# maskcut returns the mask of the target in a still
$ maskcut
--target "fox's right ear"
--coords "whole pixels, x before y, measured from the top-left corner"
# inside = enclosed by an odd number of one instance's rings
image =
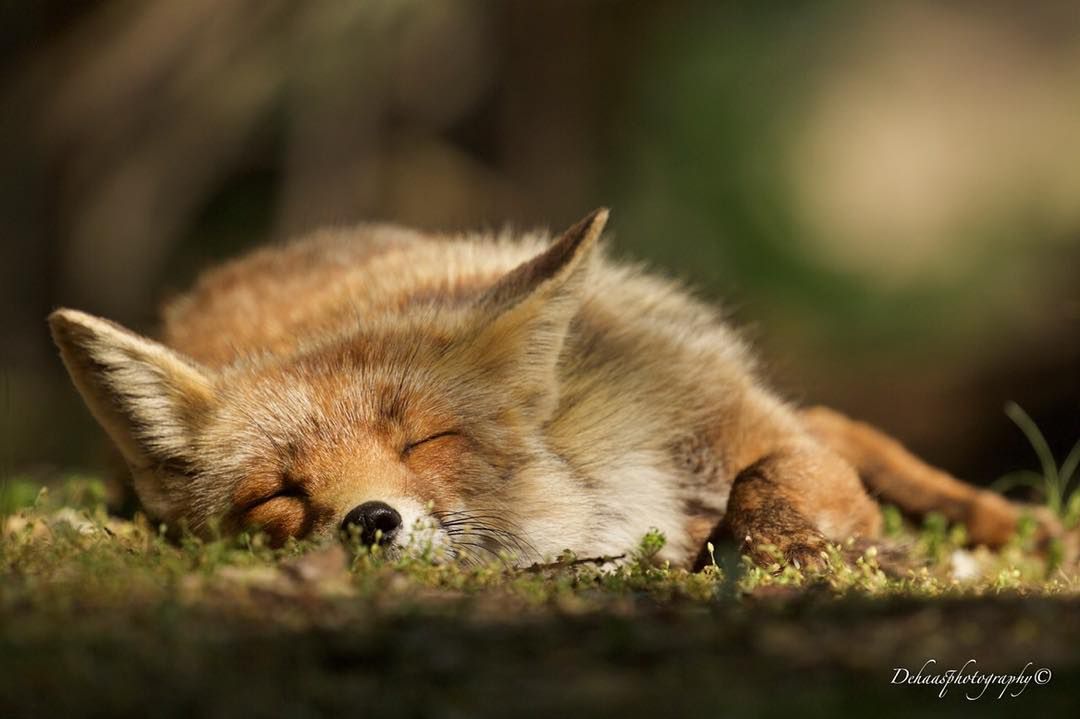
[[[49,325],[67,370],[91,412],[117,446],[132,470],[136,491],[145,508],[160,519],[173,519],[182,502],[183,486],[191,475],[194,458],[193,437],[200,418],[206,415],[213,402],[213,383],[207,371],[168,348],[108,321],[75,310],[61,309],[50,314]]]

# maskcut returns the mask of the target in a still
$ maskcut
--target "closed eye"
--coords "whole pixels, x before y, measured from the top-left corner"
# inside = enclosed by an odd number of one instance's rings
[[[403,456],[406,456],[418,447],[425,444],[448,437],[459,436],[459,432],[453,430],[449,430],[434,434],[423,439],[406,445],[402,452]]]
[[[303,501],[308,499],[310,495],[303,485],[292,481],[288,481],[278,489],[271,493],[264,494],[254,499],[243,504],[240,510],[243,514],[255,508],[280,498],[297,499]]]
[[[281,490],[266,498],[269,499],[284,497],[306,499],[309,495],[307,491],[303,486],[294,484],[283,487]]]

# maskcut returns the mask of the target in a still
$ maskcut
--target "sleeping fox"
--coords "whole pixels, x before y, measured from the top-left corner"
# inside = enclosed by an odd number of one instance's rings
[[[523,562],[545,560],[568,549],[581,556],[620,555],[654,527],[668,539],[658,558],[689,567],[717,527],[760,562],[778,553],[799,566],[818,564],[827,541],[877,537],[882,521],[874,495],[914,514],[934,510],[966,525],[972,542],[999,546],[1016,529],[1019,507],[922,463],[884,434],[824,408],[799,410],[779,398],[759,380],[750,350],[718,314],[671,282],[605,258],[600,240],[609,212],[600,208],[558,236],[437,236],[380,224],[323,231],[291,244],[265,248],[205,273],[193,289],[166,306],[158,342],[77,310],[59,309],[50,316],[51,331],[75,386],[128,464],[139,500],[149,516],[199,532],[260,528],[275,542],[337,535],[344,530],[393,554],[419,541],[466,562],[497,555]]]

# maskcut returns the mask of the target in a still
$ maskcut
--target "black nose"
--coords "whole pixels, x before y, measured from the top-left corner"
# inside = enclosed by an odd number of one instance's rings
[[[400,514],[393,508],[382,501],[368,501],[352,509],[346,516],[342,522],[342,530],[348,534],[352,531],[358,531],[358,535],[361,542],[366,545],[372,545],[376,543],[384,545],[390,542],[401,526],[402,520]],[[356,530],[350,530],[350,526],[355,526]]]

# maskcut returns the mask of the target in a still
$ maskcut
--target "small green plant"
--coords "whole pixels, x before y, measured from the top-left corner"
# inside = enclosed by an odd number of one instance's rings
[[[904,528],[903,516],[899,508],[894,505],[886,504],[881,507],[883,526],[883,534],[888,537],[896,537],[900,535]]]
[[[1032,418],[1016,402],[1009,402],[1005,408],[1005,412],[1026,436],[1041,464],[1041,473],[1031,470],[1021,470],[1007,474],[996,481],[992,487],[998,491],[1005,492],[1016,487],[1025,486],[1039,493],[1049,509],[1063,520],[1067,526],[1075,526],[1080,520],[1080,494],[1075,487],[1070,487],[1080,468],[1080,439],[1074,446],[1059,466],[1044,436]]]
[[[0,518],[14,513],[19,510],[33,506],[37,498],[40,487],[32,482],[14,478],[0,480]]]
[[[641,561],[649,562],[662,550],[666,543],[666,536],[656,528],[652,528],[643,536],[639,544],[637,555]]]

